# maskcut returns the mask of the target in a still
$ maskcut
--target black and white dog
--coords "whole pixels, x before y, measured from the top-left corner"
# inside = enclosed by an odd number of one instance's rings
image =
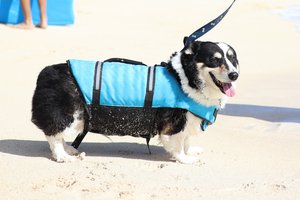
[[[39,75],[36,86],[32,102],[32,122],[40,128],[45,134],[50,146],[54,159],[58,162],[67,162],[82,158],[85,155],[71,146],[67,145],[64,140],[65,135],[78,135],[83,131],[87,114],[84,108],[84,102],[67,64],[65,63],[46,67]],[[218,108],[223,108],[227,100],[227,96],[234,96],[235,92],[235,82],[239,75],[239,69],[237,57],[235,50],[230,46],[224,43],[203,42],[195,41],[187,49],[173,54],[166,66],[168,70],[176,79],[179,83],[184,93],[195,101],[205,106],[214,106]],[[189,137],[196,132],[200,130],[197,125],[203,120],[186,110],[178,108],[159,108],[154,117],[154,132],[158,134],[161,142],[166,150],[178,161],[182,163],[194,163],[198,161],[198,157],[194,155],[200,149],[196,147],[190,147],[189,142]],[[130,125],[124,128],[130,129]],[[118,115],[115,116],[117,120]]]

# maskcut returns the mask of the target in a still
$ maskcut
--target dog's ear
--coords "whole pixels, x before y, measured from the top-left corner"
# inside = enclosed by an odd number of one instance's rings
[[[185,45],[188,38],[186,35],[183,40],[184,45]]]
[[[184,70],[185,75],[188,77],[189,86],[195,89],[199,89],[200,90],[204,87],[202,79],[201,81],[198,76],[200,72],[197,70],[196,55],[199,50],[200,50],[201,46],[201,42],[199,41],[193,41],[189,46],[183,53],[181,56],[181,63]]]
[[[192,51],[194,55],[195,54],[200,50],[201,46],[201,42],[199,41],[193,41],[195,42],[191,43],[190,47],[191,53]]]
[[[199,51],[201,46],[201,42],[199,41],[196,41],[192,42],[184,52],[185,52],[185,54],[195,55]]]

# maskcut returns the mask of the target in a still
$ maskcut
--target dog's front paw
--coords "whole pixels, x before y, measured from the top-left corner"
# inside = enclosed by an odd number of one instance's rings
[[[194,164],[200,162],[200,159],[198,157],[194,156],[192,156],[184,154],[177,154],[179,155],[175,155],[174,157],[176,160],[177,161],[183,164]]]
[[[196,146],[190,146],[185,153],[188,155],[198,155],[202,153],[203,153],[204,150],[200,147]]]

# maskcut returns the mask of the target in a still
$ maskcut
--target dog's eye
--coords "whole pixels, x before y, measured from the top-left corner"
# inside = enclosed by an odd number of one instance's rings
[[[220,66],[220,60],[221,62],[220,58],[212,57],[211,56],[208,60],[209,65],[207,66],[212,67],[216,67]]]
[[[232,55],[227,55],[228,60],[235,66],[236,66],[238,62],[236,57],[233,53]]]
[[[232,53],[231,55],[227,55],[227,58],[230,60],[234,60],[235,58],[235,57]]]

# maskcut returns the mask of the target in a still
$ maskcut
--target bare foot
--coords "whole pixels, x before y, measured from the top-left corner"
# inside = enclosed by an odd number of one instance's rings
[[[34,28],[34,25],[33,24],[19,23],[21,24],[11,25],[9,26],[11,27],[20,29],[29,30],[30,30]]]
[[[48,24],[46,23],[42,23],[37,26],[38,27],[42,29],[46,29],[48,26]]]
[[[39,25],[37,26],[42,29],[46,29],[48,25],[47,20],[47,18],[46,17],[42,17]]]

